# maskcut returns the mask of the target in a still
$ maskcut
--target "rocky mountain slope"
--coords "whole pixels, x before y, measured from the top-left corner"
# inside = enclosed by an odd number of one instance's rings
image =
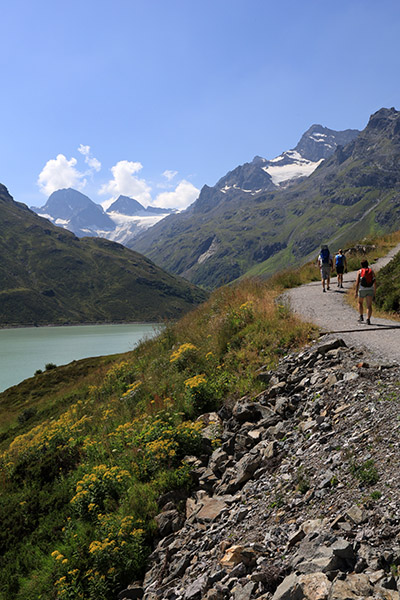
[[[230,188],[224,178],[213,188],[205,186],[196,202],[182,214],[171,216],[134,240],[130,245],[170,271],[184,276],[192,281],[213,288],[245,274],[265,276],[310,257],[316,252],[322,241],[334,244],[343,244],[371,233],[383,233],[400,227],[400,113],[393,108],[380,110],[372,116],[365,130],[347,144],[331,149],[335,152],[323,161],[307,178],[300,178],[288,185],[272,186],[272,175],[262,169],[265,165],[262,159],[257,158],[239,172],[232,171]],[[321,132],[315,130],[306,140],[313,142],[313,148],[324,148],[324,153],[331,143],[319,142]],[[304,141],[297,147],[313,159],[317,157]],[[249,192],[248,180],[255,184]]]
[[[183,280],[167,274],[143,256],[111,241],[94,238],[78,238],[74,234],[53,225],[49,221],[38,216],[24,205],[14,201],[4,186],[0,185],[0,325],[30,325],[34,324],[129,321],[156,321],[163,318],[176,318],[206,298],[204,292]]]
[[[203,431],[204,453],[201,459],[186,457],[196,488],[187,500],[171,493],[160,500],[161,511],[157,517],[159,540],[153,552],[143,581],[133,583],[117,597],[121,600],[131,598],[189,600],[302,600],[373,598],[396,600],[400,599],[400,546],[399,425],[397,417],[400,395],[398,364],[371,364],[361,352],[347,347],[341,339],[326,339],[300,352],[285,356],[275,371],[260,370],[258,375],[266,389],[255,398],[244,397],[233,405],[199,418],[207,425]],[[222,443],[213,451],[213,442],[217,437]]]
[[[101,237],[122,243],[135,236],[146,228],[150,227],[174,211],[170,209],[162,209],[150,206],[146,208],[136,200],[126,196],[119,196],[105,212],[103,207],[92,201],[89,197],[74,189],[70,188],[58,190],[52,193],[43,207],[31,207],[40,216],[49,220],[54,224],[69,230],[79,237],[90,236]]]

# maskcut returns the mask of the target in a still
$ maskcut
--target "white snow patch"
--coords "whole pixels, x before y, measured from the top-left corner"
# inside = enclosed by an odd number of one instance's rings
[[[321,142],[326,144],[325,140],[315,136],[319,135],[318,136],[321,134],[315,134],[313,135],[308,138],[318,143],[322,143]]]
[[[269,162],[279,162],[283,160],[284,160],[284,155],[281,155],[273,159],[269,160]]]
[[[59,226],[67,227],[70,221],[64,219],[58,218],[54,221],[56,225],[61,225]]]
[[[43,213],[38,213],[38,217],[39,215],[40,217],[45,218],[49,220],[54,223],[54,219],[51,215]]]
[[[137,216],[125,215],[115,212],[107,212],[108,215],[113,221],[117,226],[121,226],[126,225],[135,224],[140,227],[145,228],[151,227],[168,215],[170,213],[160,214],[161,215]]]
[[[274,166],[264,167],[264,170],[271,176],[273,184],[278,185],[288,180],[310,175],[319,165],[324,159],[314,162],[303,159],[301,161],[297,161],[291,164],[280,166]]]

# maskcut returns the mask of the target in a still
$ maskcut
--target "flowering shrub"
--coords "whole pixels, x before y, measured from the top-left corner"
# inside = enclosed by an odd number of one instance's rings
[[[43,482],[52,480],[62,472],[67,472],[75,466],[79,457],[80,448],[83,442],[85,429],[90,425],[92,418],[86,415],[80,416],[83,403],[79,402],[70,408],[55,421],[45,421],[39,425],[34,427],[27,433],[16,437],[10,445],[7,451],[0,455],[0,465],[5,466],[4,471],[9,478],[17,480],[38,479]]]
[[[75,496],[71,499],[71,503],[76,511],[80,516],[92,515],[105,508],[107,500],[118,500],[121,495],[127,488],[131,480],[131,476],[129,472],[117,466],[109,468],[105,465],[98,465],[93,468],[92,472],[87,474],[77,483]]]
[[[200,412],[214,410],[216,402],[215,391],[211,382],[204,374],[198,374],[184,381],[187,396],[195,412]]]
[[[181,458],[187,454],[197,453],[200,449],[201,443],[201,424],[186,421],[179,424],[175,424],[172,417],[167,413],[153,418],[147,418],[135,435],[132,444],[137,449],[135,458],[137,473],[140,479],[145,479],[161,469],[175,467],[179,465]]]
[[[197,357],[198,349],[196,346],[190,343],[184,343],[174,350],[170,356],[170,363],[173,363],[179,370],[183,370],[193,363]]]
[[[143,566],[147,550],[144,541],[144,530],[139,527],[133,516],[107,515],[99,513],[96,518],[95,539],[88,544],[76,534],[71,527],[67,533],[66,540],[69,536],[69,558],[59,551],[55,550],[52,554],[59,577],[56,581],[57,597],[73,600],[83,598],[90,600],[107,600],[113,597],[113,591],[119,586],[126,584],[133,577],[139,574]]]
[[[130,385],[129,386],[126,391],[122,394],[122,398],[131,397],[133,397],[138,391],[143,382],[140,381],[136,381]]]
[[[135,372],[132,363],[125,361],[111,367],[107,372],[100,389],[102,394],[119,393],[124,393],[135,377]]]
[[[238,331],[250,323],[254,320],[254,315],[253,304],[250,300],[241,304],[237,309],[232,308],[227,314],[227,318],[231,327],[234,331]]]

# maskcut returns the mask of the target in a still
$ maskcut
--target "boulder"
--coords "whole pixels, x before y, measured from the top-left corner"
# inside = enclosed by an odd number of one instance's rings
[[[246,566],[248,566],[255,563],[256,557],[255,551],[251,548],[244,547],[239,545],[234,545],[226,549],[224,556],[220,560],[221,566],[228,570],[232,570],[234,567],[240,563],[242,563]]]
[[[184,521],[184,517],[175,509],[159,513],[155,518],[158,528],[159,535],[162,537],[166,537],[172,533],[178,531],[182,526]]]

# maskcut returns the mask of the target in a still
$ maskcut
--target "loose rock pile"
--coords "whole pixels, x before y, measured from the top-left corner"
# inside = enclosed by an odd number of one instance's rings
[[[150,558],[144,581],[120,593],[119,600],[131,598],[182,600],[249,600],[255,598],[277,600],[379,598],[387,600],[400,600],[400,436],[400,377],[398,365],[369,365],[362,354],[346,347],[341,339],[328,340],[299,353],[284,357],[275,372],[260,369],[258,376],[268,387],[255,398],[246,396],[231,407],[224,407],[216,414],[204,415],[204,454],[203,458],[187,457],[196,491],[185,501],[167,497],[158,516],[159,541]],[[221,438],[221,445],[212,452],[211,439]]]

